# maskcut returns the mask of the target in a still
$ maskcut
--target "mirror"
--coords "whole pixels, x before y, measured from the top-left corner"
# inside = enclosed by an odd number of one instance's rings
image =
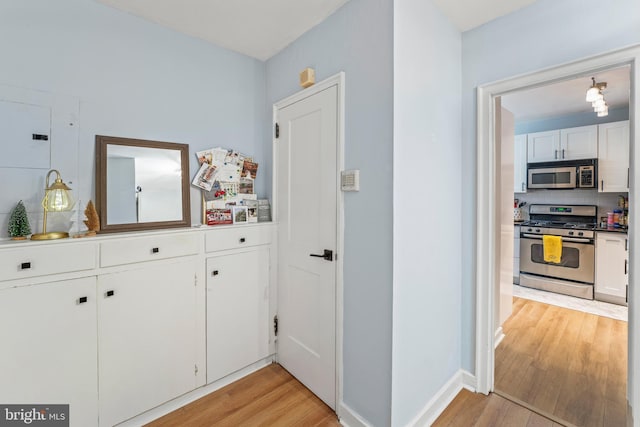
[[[101,232],[114,232],[191,226],[190,218],[188,145],[173,143],[104,136],[96,135],[96,206],[100,219]]]

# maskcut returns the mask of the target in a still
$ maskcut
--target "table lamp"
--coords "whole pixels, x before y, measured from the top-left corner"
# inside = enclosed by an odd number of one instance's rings
[[[47,232],[46,228],[47,224],[47,211],[58,212],[68,211],[73,208],[74,202],[70,194],[70,189],[62,180],[58,171],[53,169],[48,172],[46,179],[46,185],[44,198],[42,204],[44,209],[43,228],[42,233],[34,234],[31,237],[32,240],[49,240],[69,237],[68,232]],[[49,178],[54,171],[56,175],[55,182],[49,186]]]

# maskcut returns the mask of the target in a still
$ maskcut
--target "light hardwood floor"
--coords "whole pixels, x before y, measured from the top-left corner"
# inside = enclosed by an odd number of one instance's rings
[[[335,413],[285,370],[280,365],[272,364],[217,391],[162,417],[147,425],[149,427],[170,427],[247,426],[298,426],[319,427],[340,426]]]
[[[626,322],[514,297],[513,314],[503,325],[505,337],[496,350],[495,388],[497,393],[520,400],[545,413],[580,427],[609,427],[626,426],[627,329]]]

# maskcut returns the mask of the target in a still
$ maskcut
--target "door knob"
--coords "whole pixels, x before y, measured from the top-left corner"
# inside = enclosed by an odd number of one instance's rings
[[[333,261],[333,252],[332,250],[324,249],[323,254],[310,254],[311,257],[319,257],[324,259],[325,260],[329,261]]]

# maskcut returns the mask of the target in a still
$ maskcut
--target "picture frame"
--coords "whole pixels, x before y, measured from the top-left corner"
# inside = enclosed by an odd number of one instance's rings
[[[232,224],[233,220],[232,209],[206,209],[206,216],[205,225],[217,225]]]
[[[248,208],[245,206],[233,206],[232,208],[233,224],[247,224],[248,222]]]

